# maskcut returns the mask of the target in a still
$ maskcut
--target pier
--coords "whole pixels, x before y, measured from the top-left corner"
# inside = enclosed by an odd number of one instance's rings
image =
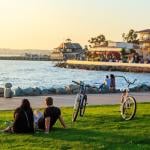
[[[105,62],[89,61],[85,61],[69,60],[65,61],[67,62],[60,63],[56,65],[56,66],[60,67],[80,69],[92,70],[96,70],[101,71],[99,70],[110,71],[116,71],[133,72],[139,72],[150,73],[150,64],[144,64],[130,63],[114,62]]]

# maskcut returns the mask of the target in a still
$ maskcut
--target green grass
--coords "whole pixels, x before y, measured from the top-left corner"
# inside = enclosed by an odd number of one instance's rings
[[[72,108],[62,108],[62,113],[64,117],[66,123],[68,127],[67,129],[62,129],[58,121],[52,132],[48,135],[41,133],[37,133],[33,135],[9,134],[0,133],[0,150],[10,149],[11,150],[21,150],[21,149],[25,150],[29,149],[30,150],[47,150],[51,149],[56,150],[65,150],[69,149],[82,150],[96,150],[100,149],[129,150],[129,149],[142,150],[150,149],[150,103],[144,103],[142,104],[138,104],[136,117],[130,121],[126,121],[122,120],[118,111],[119,109],[119,105],[107,106],[91,106],[87,107],[86,113],[83,118],[79,117],[76,123],[72,124],[71,121]],[[11,111],[0,111],[0,129],[4,129],[6,126],[5,121],[12,120],[12,116],[13,112]]]

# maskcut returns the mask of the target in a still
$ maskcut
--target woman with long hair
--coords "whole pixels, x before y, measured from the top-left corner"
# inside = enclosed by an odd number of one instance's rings
[[[110,84],[110,90],[111,92],[115,92],[116,90],[116,88],[115,77],[112,73],[110,76],[111,83]]]
[[[9,132],[10,131],[14,133],[34,133],[34,120],[32,108],[31,109],[30,103],[28,99],[23,99],[21,104],[20,107],[17,108],[14,113],[14,121],[12,127],[9,127],[11,128],[5,130],[7,133],[7,131]]]

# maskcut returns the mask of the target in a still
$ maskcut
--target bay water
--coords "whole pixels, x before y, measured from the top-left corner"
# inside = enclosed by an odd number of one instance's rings
[[[19,87],[23,88],[34,87],[32,88],[37,87],[42,88],[40,89],[55,87],[53,88],[68,86],[66,85],[72,84],[72,80],[79,81],[83,81],[88,84],[93,85],[95,85],[95,83],[99,83],[99,84],[103,83],[104,80],[106,75],[114,74],[115,75],[120,76],[124,76],[131,81],[132,81],[137,78],[137,81],[134,86],[145,84],[150,85],[150,73],[136,73],[122,72],[102,71],[95,71],[76,69],[71,69],[54,67],[56,62],[46,61],[25,61],[5,60],[0,60],[0,87],[4,87],[4,84],[9,82],[13,84],[13,89]],[[124,80],[120,78],[116,78],[116,84],[117,88],[122,89],[126,88],[127,84]]]

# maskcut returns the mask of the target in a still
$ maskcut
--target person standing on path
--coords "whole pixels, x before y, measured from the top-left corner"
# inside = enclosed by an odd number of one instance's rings
[[[113,74],[110,74],[110,79],[111,81],[110,86],[110,90],[111,92],[115,92],[116,88],[115,77]]]

